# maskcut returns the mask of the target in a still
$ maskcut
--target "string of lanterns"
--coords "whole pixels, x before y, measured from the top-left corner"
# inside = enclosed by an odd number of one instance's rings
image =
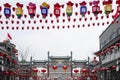
[[[105,15],[100,15],[102,16],[98,15],[103,13],[103,12],[100,8],[100,1],[98,0],[99,1],[93,0],[95,1],[87,2],[83,1],[80,3],[74,3],[70,1],[69,0],[66,4],[66,14],[65,12],[61,13],[61,9],[64,8],[65,5],[64,4],[60,5],[59,3],[54,4],[54,8],[53,13],[49,12],[50,6],[48,3],[44,2],[39,6],[39,7],[41,11],[41,16],[40,14],[36,14],[36,10],[37,8],[36,4],[35,4],[31,2],[27,5],[26,6],[26,7],[28,14],[29,15],[25,14],[23,8],[24,5],[18,2],[16,3],[16,7],[11,7],[13,6],[8,3],[6,3],[5,2],[4,7],[0,6],[0,13],[3,9],[4,13],[4,16],[1,13],[0,18],[1,18],[0,22],[1,26],[0,29],[3,30],[9,30],[7,29],[15,30],[19,30],[19,29],[23,30],[28,29],[26,30],[33,29],[31,30],[48,29],[55,29],[74,28],[86,27],[95,26],[103,26],[107,24],[108,25],[113,22],[109,20],[106,22],[91,22],[87,24],[82,23],[82,21],[91,21],[96,20],[96,21],[104,19],[110,19],[112,18],[113,20],[119,15],[120,11],[120,0],[118,0],[116,1],[117,7],[116,14],[111,16],[109,14],[113,12],[114,10],[112,8],[112,0],[104,1],[103,2],[104,9]],[[73,8],[74,4],[77,9],[78,5],[79,5],[80,10],[79,11],[81,12],[74,12],[73,14]],[[41,26],[20,26],[20,24],[24,25],[25,24],[29,25],[30,24],[34,24],[39,25]],[[81,24],[65,25],[64,25],[67,22],[79,23]],[[89,11],[88,12],[88,8],[87,3],[92,8],[92,12]],[[49,17],[53,17],[53,14],[56,18],[57,19],[53,19],[51,18],[47,19],[48,15]],[[90,15],[92,13],[94,14],[94,19],[93,16],[87,17],[86,14]],[[26,19],[22,20],[22,16],[24,18],[28,18],[28,15],[30,16],[30,20]],[[55,23],[61,23],[62,21],[63,25],[58,24],[60,25],[55,25]],[[42,24],[46,24],[49,23],[53,25],[49,26],[49,25],[47,26]],[[79,17],[72,18],[72,15],[78,16]],[[62,14],[63,19],[59,18],[61,15]],[[4,18],[5,15],[6,20],[2,20],[2,18]],[[117,19],[116,21],[117,25],[119,22]],[[17,17],[17,20],[13,18]],[[63,17],[67,16],[67,19]],[[11,26],[7,26],[10,24],[11,24]],[[13,25],[16,24],[17,24],[17,26]],[[77,15],[80,14],[81,16]],[[6,24],[6,26],[3,25]],[[37,18],[36,20],[34,19]]]

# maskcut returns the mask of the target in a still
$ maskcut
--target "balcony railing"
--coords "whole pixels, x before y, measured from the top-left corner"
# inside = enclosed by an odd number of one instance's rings
[[[120,52],[115,52],[117,53],[112,53],[111,55],[107,55],[103,61],[102,59],[102,64],[104,64],[111,61],[118,59],[120,56]]]

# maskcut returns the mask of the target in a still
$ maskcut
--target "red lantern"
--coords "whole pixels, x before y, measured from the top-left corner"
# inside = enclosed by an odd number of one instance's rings
[[[45,23],[49,22],[47,21],[49,20],[45,20]]]
[[[6,29],[9,29],[9,26],[7,26]]]
[[[44,29],[44,26],[42,26],[42,29]]]
[[[13,25],[14,21],[14,20],[12,20],[11,22]]]
[[[12,18],[14,18],[14,14],[12,14]]]
[[[60,9],[61,5],[58,3],[57,2],[54,6],[54,14],[56,17],[57,19],[60,15]]]
[[[92,17],[90,17],[90,20],[92,20]]]
[[[23,25],[25,22],[23,19],[22,21]]]
[[[27,16],[25,13],[24,15],[25,19]]]
[[[88,27],[90,27],[90,24],[88,24]]]
[[[63,30],[65,27],[66,26],[62,26]]]
[[[4,27],[1,27],[2,30],[4,30]]]
[[[8,21],[5,21],[6,24],[8,24]]]
[[[57,23],[59,23],[59,19],[57,19]]]
[[[65,20],[65,19],[62,20],[64,24]]]
[[[22,30],[24,30],[24,27],[22,27]]]
[[[53,20],[51,20],[51,23],[53,23]]]
[[[40,20],[40,23],[42,23],[42,20]]]
[[[32,27],[32,30],[34,30],[34,27]]]
[[[54,69],[52,70],[57,70],[58,67],[55,65],[51,67]]]
[[[86,73],[87,71],[87,69],[82,69],[81,72]]]
[[[4,54],[2,54],[4,53],[0,54],[0,56],[2,56],[3,58]]]
[[[28,23],[30,24],[31,22],[29,19]]]
[[[13,7],[12,10],[15,11],[15,7]]]
[[[39,28],[40,27],[37,27],[37,31]]]
[[[73,19],[74,22],[76,22],[76,19]]]
[[[57,26],[57,29],[59,29],[59,26]]]
[[[19,21],[17,21],[17,24],[19,24]]]
[[[50,13],[50,17],[52,17],[52,13]]]
[[[46,69],[42,69],[41,72],[44,73],[46,72]]]
[[[74,72],[77,73],[80,71],[77,69],[75,69]]]
[[[1,12],[2,8],[0,5],[0,10]]]
[[[61,68],[64,68],[62,69],[66,71],[68,67],[65,65]]]
[[[75,6],[78,7],[78,3],[75,3]]]
[[[36,20],[34,20],[34,24],[36,24]]]
[[[17,31],[19,28],[20,27],[16,27]]]
[[[37,14],[37,18],[39,18],[39,14]]]
[[[116,47],[120,46],[120,43],[116,43],[115,46],[118,46]]]
[[[65,16],[65,13],[62,13],[63,17]]]
[[[31,2],[30,2],[27,7],[28,11],[28,13],[30,16],[30,18],[34,18],[36,11],[36,4],[35,4]]]
[[[38,71],[38,69],[33,69],[33,70],[36,74]]]

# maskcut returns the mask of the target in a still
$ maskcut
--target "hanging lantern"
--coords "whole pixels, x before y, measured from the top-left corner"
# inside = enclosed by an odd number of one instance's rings
[[[14,22],[14,20],[11,20],[12,25]]]
[[[88,27],[90,27],[90,24],[88,24]]]
[[[65,20],[65,19],[62,20],[64,24]]]
[[[112,9],[112,0],[107,0],[109,1],[103,1],[103,5],[106,5],[104,7],[105,13],[106,15],[110,14],[113,10]]]
[[[49,4],[48,4],[45,2],[44,1],[40,7],[42,16],[44,17],[42,18],[46,18],[48,14],[48,9],[50,8]]]
[[[55,3],[57,4],[54,4],[54,14],[56,17],[57,19],[60,15],[60,9],[61,5],[59,3]]]
[[[51,20],[51,23],[53,23],[53,20]]]
[[[78,12],[75,12],[76,17],[78,14]]]
[[[63,24],[62,28],[64,29],[65,27]]]
[[[7,26],[6,29],[9,29],[9,26]]]
[[[2,52],[0,55],[1,56],[3,57],[4,55]]]
[[[65,13],[62,13],[63,17],[65,16]]]
[[[80,71],[78,69],[74,69],[74,72],[77,73]]]
[[[5,21],[6,24],[8,24],[8,21]]]
[[[20,27],[16,27],[17,31],[19,28]]]
[[[36,74],[38,71],[38,69],[33,69],[33,70]]]
[[[87,71],[87,69],[82,69],[81,72],[86,73]]]
[[[52,17],[52,13],[50,13],[50,17]]]
[[[55,65],[51,67],[54,69],[52,70],[57,70],[58,67]]]
[[[105,18],[103,17],[105,16],[101,16],[101,19]]]
[[[86,4],[88,4],[84,1],[80,3],[80,13],[82,16],[86,16],[85,15],[87,12],[87,8]]]
[[[37,31],[39,28],[40,27],[37,27]]]
[[[23,25],[25,22],[23,19],[22,21]]]
[[[17,24],[19,24],[19,21],[16,21]]]
[[[120,43],[116,43],[115,46],[119,47],[120,45]]]
[[[40,18],[40,23],[42,23],[42,20]]]
[[[39,16],[41,15],[37,14],[37,18],[39,18]]]
[[[10,15],[13,17],[11,18],[14,18],[14,14]]]
[[[92,12],[96,17],[100,12],[100,6],[98,6],[99,2],[99,0],[97,1],[93,1],[93,5],[95,6],[92,6]]]
[[[47,21],[49,20],[45,20],[45,23],[49,22]]]
[[[9,3],[5,3],[7,4],[4,4],[4,8],[5,6],[4,10],[4,14],[6,18],[9,18],[11,15],[11,5]]]
[[[78,3],[75,3],[75,6],[78,7]]]
[[[17,3],[16,6],[17,6],[16,10],[16,14],[19,20],[23,15],[23,8],[22,10],[23,4]]]
[[[46,72],[46,69],[42,69],[41,72],[44,73]]]
[[[66,71],[68,67],[65,65],[62,67],[64,71]]]
[[[36,4],[35,4],[31,2],[30,2],[27,7],[28,11],[28,13],[30,16],[30,18],[34,18],[36,11]]]
[[[66,11],[67,16],[70,17],[72,15],[73,11],[73,6],[72,8],[73,4],[70,0],[68,3],[65,4],[67,4]]]
[[[117,4],[118,4],[117,8],[117,12],[120,13],[120,0],[117,0],[116,3]]]
[[[27,16],[25,13],[24,15],[25,19]]]
[[[1,12],[2,8],[0,5],[0,10]]]

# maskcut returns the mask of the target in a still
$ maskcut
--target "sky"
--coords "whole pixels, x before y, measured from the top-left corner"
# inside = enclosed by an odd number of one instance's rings
[[[0,14],[2,14],[4,16],[0,19],[3,21],[9,21],[9,24],[4,24],[6,23],[0,24],[2,26],[20,26],[18,27],[24,26],[50,26],[50,28],[49,30],[45,27],[45,29],[33,30],[11,30],[13,29],[5,30],[0,30],[0,40],[1,42],[5,39],[7,38],[7,33],[9,33],[10,34],[12,38],[11,42],[15,44],[18,51],[24,48],[25,50],[28,46],[30,48],[30,52],[28,58],[27,56],[27,60],[29,60],[31,55],[34,58],[32,59],[41,60],[47,59],[47,55],[48,51],[50,52],[50,56],[70,56],[70,53],[72,50],[73,54],[73,60],[82,60],[87,59],[88,56],[92,58],[94,57],[94,55],[93,53],[99,50],[99,38],[100,34],[110,25],[106,25],[102,26],[101,23],[104,22],[106,23],[106,21],[112,22],[112,20],[110,17],[109,19],[105,18],[104,20],[101,20],[99,16],[103,15],[104,17],[105,15],[104,13],[99,15],[97,20],[94,19],[95,17],[92,13],[90,15],[86,15],[86,18],[88,18],[92,17],[93,19],[91,22],[90,20],[84,21],[83,19],[80,23],[78,20],[80,16],[82,18],[80,14],[77,16],[74,15],[74,13],[71,17],[71,20],[76,19],[76,22],[71,21],[69,22],[62,23],[62,19],[68,20],[67,19],[67,17],[60,16],[59,18],[60,22],[59,23],[55,22],[52,24],[49,21],[50,20],[54,20],[56,19],[54,15],[53,16],[52,18],[48,16],[46,19],[42,19],[40,15],[40,19],[44,20],[48,20],[48,23],[47,24],[43,22],[41,24],[37,22],[37,24],[27,24],[29,23],[24,24],[20,23],[21,24],[12,24],[11,25],[10,20],[20,21],[23,20],[27,21],[29,20],[33,21],[34,20],[39,21],[39,19],[37,18],[32,19],[28,18],[23,18],[19,19],[15,18],[14,19],[10,18],[11,19],[6,19],[3,14],[3,11],[1,11]],[[27,6],[30,1],[30,0],[2,0],[0,3],[0,5],[2,5],[7,2],[11,4],[12,6],[16,7],[16,2],[20,2],[20,3],[24,4],[24,13],[26,13],[28,17],[29,16],[27,13],[26,4]],[[45,3],[46,1],[49,5],[50,3],[50,8],[49,12],[52,13],[53,13],[53,4],[57,3],[63,4],[65,5],[64,8],[61,9],[61,12],[65,12],[66,7],[66,3],[69,1],[67,0],[44,0]],[[37,6],[37,8],[36,13],[40,14],[39,4],[40,5],[41,5],[43,1],[41,0],[31,0],[31,2],[35,3]],[[101,26],[94,25],[96,26],[89,26],[91,27],[86,26],[87,24],[98,23],[99,21],[100,25]],[[79,9],[79,7],[77,8],[76,9],[74,5],[73,7],[73,12],[77,12]],[[83,1],[77,0],[76,0],[71,2],[75,3],[79,3]],[[56,26],[60,26],[60,29],[55,28],[54,30],[52,27],[53,25]],[[80,26],[80,28],[77,27],[78,24],[85,24],[85,27]],[[104,10],[101,4],[102,4],[102,0],[100,4],[101,5],[101,9]],[[62,25],[64,25],[66,26],[63,30]],[[70,27],[68,30],[67,25],[70,25]],[[75,25],[75,28],[72,28],[72,25]],[[115,13],[111,13],[110,15],[111,15]],[[89,1],[91,0],[87,0],[85,1]],[[15,14],[15,12],[12,13]],[[80,12],[78,11],[78,13]],[[89,9],[90,11],[90,8]]]

